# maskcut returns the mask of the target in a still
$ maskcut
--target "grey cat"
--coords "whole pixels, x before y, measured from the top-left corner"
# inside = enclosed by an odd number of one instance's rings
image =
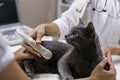
[[[45,73],[59,73],[61,76],[63,80],[73,80],[77,78],[81,78],[88,77],[91,73],[92,71],[99,62],[103,59],[100,45],[99,40],[94,28],[93,24],[90,22],[86,27],[83,25],[79,25],[74,27],[65,37],[65,39],[67,43],[60,42],[56,41],[43,41],[42,44],[43,46],[52,51],[53,55],[51,59],[49,60],[43,59],[45,58],[40,58],[36,56],[34,59],[30,60],[26,60],[22,61],[22,67],[30,77],[34,72],[34,74]],[[25,69],[28,68],[27,70]],[[27,68],[26,66],[27,64]]]

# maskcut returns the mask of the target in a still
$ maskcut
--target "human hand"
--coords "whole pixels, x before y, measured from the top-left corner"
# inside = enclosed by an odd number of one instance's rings
[[[45,26],[46,28],[47,24],[40,24],[42,25],[38,25],[29,35],[31,37],[36,41],[36,44],[40,44],[41,42],[42,37],[45,35]]]
[[[116,80],[116,70],[112,62],[112,58],[110,53],[108,52],[106,52],[104,58],[95,68],[92,72],[90,76],[86,78],[74,79],[77,80]]]
[[[110,51],[109,47],[106,46],[101,48],[103,56],[106,57],[109,55],[111,55],[111,51]]]
[[[41,40],[45,33],[45,30],[46,24],[42,24],[38,26],[28,35],[31,37],[36,41],[36,45],[39,45],[41,42]],[[30,46],[26,43],[24,42],[23,41],[22,46],[23,46],[27,49],[32,53],[40,57],[41,57],[40,53],[36,51]]]
[[[102,47],[102,51],[103,57],[108,57],[109,59],[108,58],[109,62],[112,62],[112,58],[111,53],[109,49],[109,47]],[[108,62],[106,67],[105,65],[105,69],[109,69],[109,65]]]
[[[24,47],[23,47],[19,49],[14,53],[15,57],[15,61],[16,60],[29,59],[33,59],[33,56],[32,55],[28,53],[26,54],[24,53],[25,49]]]
[[[92,72],[90,76],[91,80],[116,80],[116,70],[112,62],[111,63],[111,59],[109,57],[105,57],[95,68]],[[105,68],[106,66],[110,68],[106,70]],[[108,64],[109,64],[109,65],[108,66]]]

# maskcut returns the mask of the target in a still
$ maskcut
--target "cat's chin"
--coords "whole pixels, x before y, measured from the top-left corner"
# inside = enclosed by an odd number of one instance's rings
[[[77,44],[76,42],[71,40],[67,40],[66,42],[74,47],[81,48],[81,47],[78,42]]]
[[[67,40],[65,41],[69,44],[72,44],[72,40]]]
[[[72,40],[70,39],[65,38],[65,40],[67,43],[71,43]]]

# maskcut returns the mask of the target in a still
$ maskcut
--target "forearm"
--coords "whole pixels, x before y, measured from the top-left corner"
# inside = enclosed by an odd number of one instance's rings
[[[48,23],[50,24],[44,24],[46,25],[45,28],[45,35],[48,36],[60,36],[60,32],[58,27],[57,24],[53,23]]]
[[[28,78],[27,76],[22,70],[16,62],[15,60],[13,61],[1,72],[0,73],[0,80],[29,80],[29,76]]]
[[[117,46],[108,46],[109,49],[112,55],[120,55],[120,45],[115,45]]]

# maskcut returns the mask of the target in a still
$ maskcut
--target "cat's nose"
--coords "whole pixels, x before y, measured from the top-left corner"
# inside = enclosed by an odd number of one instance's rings
[[[66,38],[69,36],[65,35],[65,39]]]

